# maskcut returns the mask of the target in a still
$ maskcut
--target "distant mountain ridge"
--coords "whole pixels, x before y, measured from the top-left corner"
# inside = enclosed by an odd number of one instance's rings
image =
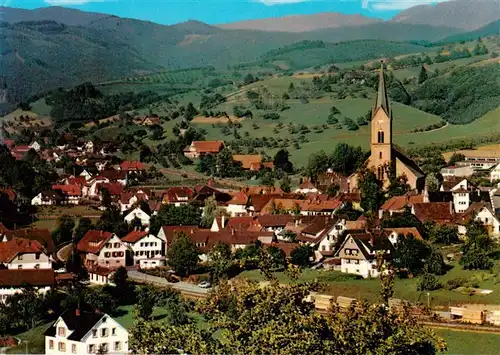
[[[257,61],[261,56],[271,50],[302,41],[322,41],[326,43],[347,42],[357,40],[370,40],[403,42],[408,41],[423,41],[434,42],[464,31],[454,28],[378,21],[360,26],[346,26],[302,32],[270,32],[251,30],[234,30],[224,29],[197,21],[191,21],[167,26],[145,21],[80,11],[59,7],[29,10],[1,8],[0,30],[3,36],[0,60],[0,85],[8,89],[8,104],[24,101],[31,95],[56,88],[73,86],[83,81],[102,82],[161,70],[211,66],[225,69],[229,66]],[[369,43],[371,53],[384,55],[383,43]],[[350,50],[341,58],[355,58],[356,45],[342,46]],[[320,50],[309,55],[318,62],[328,51]],[[412,52],[414,47],[406,46],[404,52]],[[395,52],[397,46],[390,44],[391,53]],[[327,46],[329,51],[336,51],[331,46]]]
[[[496,20],[500,19],[500,0],[457,0],[441,2],[435,5],[421,5],[415,6],[401,12],[391,20],[399,23],[418,24],[423,24],[437,26],[454,27],[469,30],[476,30]]]
[[[298,15],[243,21],[216,25],[217,27],[226,29],[256,30],[274,32],[304,32],[332,28],[337,28],[345,26],[359,26],[382,22],[384,20],[363,16],[359,14],[352,15],[348,15],[335,12],[329,12],[310,15]]]

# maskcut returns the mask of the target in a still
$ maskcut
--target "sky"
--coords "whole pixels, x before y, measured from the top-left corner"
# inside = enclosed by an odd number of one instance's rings
[[[30,9],[48,6],[64,6],[89,11],[113,14],[119,16],[151,21],[162,24],[171,24],[191,20],[198,20],[210,24],[217,24],[244,20],[302,14],[310,14],[322,12],[339,12],[347,14],[354,14],[358,13],[367,16],[388,19],[405,9],[416,5],[433,4],[444,0],[0,0],[0,5]]]

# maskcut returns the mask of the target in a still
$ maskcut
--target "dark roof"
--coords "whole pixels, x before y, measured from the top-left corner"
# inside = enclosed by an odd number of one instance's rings
[[[106,315],[97,313],[79,311],[81,312],[78,316],[75,310],[66,310],[60,316],[68,328],[72,331],[71,335],[66,339],[70,340],[79,341]],[[58,322],[56,321],[45,331],[44,336],[56,336],[56,331],[55,324]]]
[[[453,196],[452,192],[448,191],[444,192],[440,191],[435,191],[437,192],[429,192],[428,194],[428,198],[429,202],[448,202],[453,201]]]
[[[55,283],[55,274],[53,269],[0,269],[0,287],[10,287],[33,286],[53,286]]]
[[[262,227],[282,227],[286,226],[287,223],[292,222],[294,221],[294,217],[292,215],[288,214],[284,214],[279,215],[260,215],[256,216],[256,218],[259,223]]]
[[[334,224],[334,220],[329,217],[331,216],[316,216],[308,226],[302,230],[302,234],[310,234],[315,235],[319,233],[327,228],[331,228]]]
[[[26,228],[24,229],[20,229],[9,231],[6,235],[9,240],[15,237],[33,240],[37,241],[45,248],[47,252],[51,254],[55,254],[56,250],[54,242],[51,234],[48,229],[32,228]]]
[[[453,214],[451,202],[438,202],[434,203],[417,203],[413,206],[414,210],[414,214],[421,222],[432,221],[438,223],[450,223],[453,219]]]
[[[477,190],[469,193],[469,195],[471,202],[484,202],[490,204],[491,204],[491,197],[489,191],[483,191]]]
[[[390,118],[391,116],[389,108],[389,102],[386,90],[385,78],[384,73],[384,65],[385,64],[381,63],[381,67],[379,75],[379,82],[377,96],[376,100],[374,113],[376,112],[378,108],[382,108]]]
[[[426,176],[425,175],[425,174],[417,164],[406,154],[402,148],[393,143],[391,146],[391,153],[393,157],[398,159],[407,167],[411,170],[417,178]]]

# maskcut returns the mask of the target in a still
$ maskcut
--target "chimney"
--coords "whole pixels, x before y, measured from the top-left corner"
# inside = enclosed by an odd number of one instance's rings
[[[453,215],[453,203],[451,200],[449,203],[450,211],[450,215],[454,216]]]
[[[235,234],[235,229],[233,228],[231,228],[231,233],[233,237]]]
[[[223,214],[221,218],[221,224],[220,228],[223,229],[225,226],[225,215]]]
[[[429,196],[427,184],[426,184],[424,188],[423,195],[423,202],[425,203],[429,203]]]
[[[80,315],[80,310],[78,307],[75,311],[75,314],[78,318]]]

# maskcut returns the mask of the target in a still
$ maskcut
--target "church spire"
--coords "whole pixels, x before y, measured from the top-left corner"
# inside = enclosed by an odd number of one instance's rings
[[[379,75],[379,83],[377,96],[375,108],[375,112],[380,107],[384,109],[386,113],[386,114],[390,116],[389,105],[386,89],[385,79],[384,74],[384,64],[385,63],[381,62],[381,67]]]

